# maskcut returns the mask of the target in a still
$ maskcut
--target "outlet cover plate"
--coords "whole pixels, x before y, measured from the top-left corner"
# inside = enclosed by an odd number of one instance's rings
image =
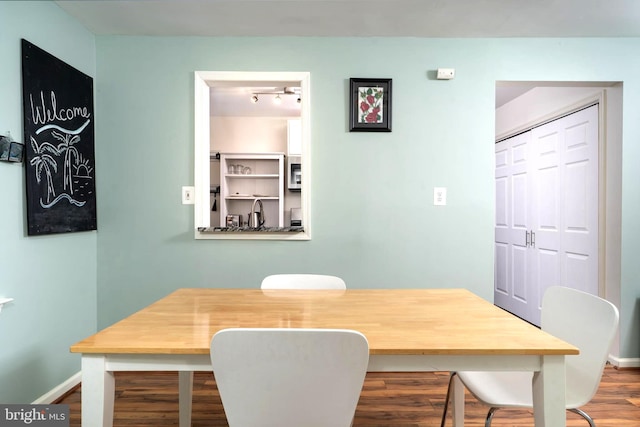
[[[434,187],[434,205],[438,206],[442,206],[446,205],[447,189],[444,187]]]

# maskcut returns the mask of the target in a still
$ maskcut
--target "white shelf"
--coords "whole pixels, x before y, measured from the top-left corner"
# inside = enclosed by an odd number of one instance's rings
[[[220,153],[220,226],[225,228],[227,215],[242,215],[245,224],[254,202],[257,198],[262,201],[266,220],[265,227],[283,227],[284,221],[284,153]],[[240,165],[244,168],[249,167],[252,172],[247,174],[229,173],[231,165]]]
[[[256,199],[265,200],[277,200],[280,198],[277,196],[236,196],[230,195],[232,196],[226,196],[225,199],[228,200],[250,200],[252,201]]]
[[[227,178],[236,179],[254,179],[258,178],[277,179],[281,177],[277,174],[227,174],[223,175]]]

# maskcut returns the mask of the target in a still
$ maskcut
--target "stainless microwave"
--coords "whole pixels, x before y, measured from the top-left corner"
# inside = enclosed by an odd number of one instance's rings
[[[301,169],[301,156],[288,156],[287,162],[288,184],[288,189],[292,191],[300,191],[301,189],[302,172]]]

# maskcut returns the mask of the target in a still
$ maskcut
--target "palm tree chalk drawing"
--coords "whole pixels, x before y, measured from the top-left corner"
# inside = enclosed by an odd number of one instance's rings
[[[82,207],[87,201],[73,199],[73,184],[78,182],[82,179],[92,179],[91,172],[93,168],[89,165],[89,161],[81,158],[80,154],[74,145],[80,142],[79,134],[91,121],[87,120],[81,127],[75,130],[70,130],[54,125],[46,125],[37,130],[36,135],[52,128],[51,135],[60,142],[57,147],[48,142],[44,142],[39,145],[35,139],[31,136],[31,143],[35,156],[31,158],[30,163],[35,168],[36,180],[40,183],[43,170],[46,175],[47,181],[47,188],[46,203],[40,198],[40,205],[46,210],[62,200],[66,200],[70,203]],[[67,191],[56,196],[52,178],[52,172],[58,172],[58,161],[56,157],[63,155],[63,189]],[[51,202],[51,196],[56,198]],[[82,174],[77,173],[82,170]]]
[[[35,139],[31,137],[31,144],[35,155],[31,157],[29,164],[34,167],[37,182],[40,183],[42,179],[42,174],[43,170],[47,179],[47,205],[50,201],[51,196],[55,196],[55,190],[52,177],[52,171],[57,173],[57,163],[53,156],[47,153],[50,153],[55,155],[59,154],[58,149],[48,142],[44,142],[39,145]]]

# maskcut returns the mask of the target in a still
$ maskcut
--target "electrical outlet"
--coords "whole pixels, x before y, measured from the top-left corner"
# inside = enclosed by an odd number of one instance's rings
[[[446,205],[446,197],[447,189],[444,187],[434,187],[434,205],[438,206],[442,206]]]
[[[183,186],[182,189],[182,204],[193,204],[195,203],[194,196],[195,188],[192,186]]]

